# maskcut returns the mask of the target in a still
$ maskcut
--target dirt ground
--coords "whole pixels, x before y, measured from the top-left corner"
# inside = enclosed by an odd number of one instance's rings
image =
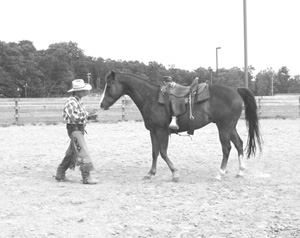
[[[169,156],[180,172],[180,181],[176,183],[171,182],[171,173],[164,161],[160,157],[156,176],[151,180],[141,180],[150,169],[151,163],[151,145],[149,133],[144,127],[143,122],[122,122],[115,124],[88,123],[86,138],[96,170],[92,175],[100,181],[98,185],[82,185],[79,169],[66,173],[71,182],[56,182],[53,177],[57,167],[62,159],[69,142],[64,125],[35,125],[0,127],[1,158],[0,170],[1,181],[0,186],[0,237],[121,237],[202,238],[206,237],[229,238],[300,237],[300,152],[299,148],[300,136],[300,120],[284,120],[266,119],[260,121],[264,142],[262,154],[247,160],[247,170],[244,178],[234,178],[238,168],[237,151],[232,148],[228,166],[229,172],[221,182],[214,179],[221,163],[221,148],[214,123],[196,131],[192,138],[175,135],[170,136]],[[244,120],[239,121],[238,130],[245,144],[247,134]]]

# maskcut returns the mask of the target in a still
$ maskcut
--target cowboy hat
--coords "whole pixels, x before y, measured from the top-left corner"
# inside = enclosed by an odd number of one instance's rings
[[[72,90],[71,88],[68,92],[80,91],[87,90],[91,90],[92,88],[92,86],[90,84],[86,83],[85,83],[83,79],[76,79],[72,81]]]

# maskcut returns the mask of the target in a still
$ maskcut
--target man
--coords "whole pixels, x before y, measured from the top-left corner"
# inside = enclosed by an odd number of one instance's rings
[[[95,184],[99,182],[91,177],[90,172],[94,169],[88,149],[86,143],[84,139],[85,127],[88,119],[94,115],[89,115],[84,106],[82,102],[81,98],[87,95],[87,94],[92,88],[91,84],[87,84],[81,79],[76,79],[72,81],[72,88],[67,92],[72,92],[72,96],[69,97],[64,106],[63,112],[63,116],[65,121],[68,134],[71,140],[69,147],[66,152],[65,156],[60,165],[58,166],[57,171],[55,178],[58,181],[66,181],[65,173],[68,168],[75,169],[75,165],[79,165],[82,177],[83,184]]]

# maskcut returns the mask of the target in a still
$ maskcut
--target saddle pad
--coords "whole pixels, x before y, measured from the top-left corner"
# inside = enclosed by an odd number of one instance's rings
[[[201,102],[210,98],[209,89],[208,90],[209,85],[206,83],[202,83],[198,85],[197,94],[196,103]]]

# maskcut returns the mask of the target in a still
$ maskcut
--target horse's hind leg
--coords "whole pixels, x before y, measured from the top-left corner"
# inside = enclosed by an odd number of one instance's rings
[[[157,137],[155,133],[156,132],[150,131],[150,134],[152,146],[152,165],[150,170],[147,175],[144,176],[144,179],[151,179],[156,173],[157,160],[159,153],[160,146],[159,144],[159,140],[158,142]]]
[[[219,174],[215,177],[217,180],[221,180],[223,175],[225,175],[227,166],[228,159],[231,148],[230,139],[230,131],[228,128],[224,128],[219,125],[217,125],[219,130],[219,137],[222,147],[223,156],[221,166],[219,172]]]
[[[239,135],[238,136],[235,126],[230,135],[230,138],[232,142],[235,146],[236,150],[237,148],[239,163],[239,170],[237,174],[237,177],[242,177],[245,169],[245,165],[243,153],[243,142]]]

